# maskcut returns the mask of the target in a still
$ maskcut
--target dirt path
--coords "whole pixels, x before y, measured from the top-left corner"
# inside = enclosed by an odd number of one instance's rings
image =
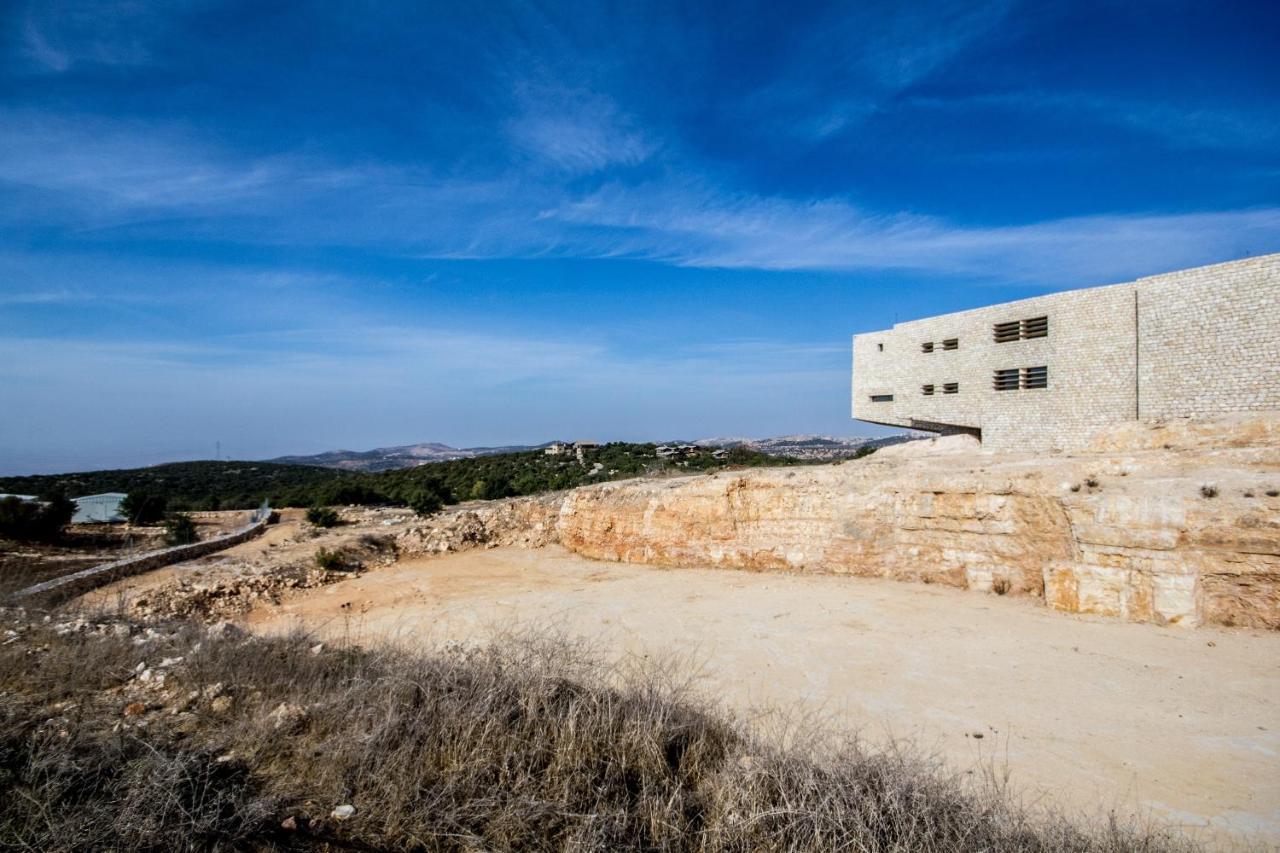
[[[665,570],[590,561],[554,547],[536,550],[503,549],[405,561],[253,613],[250,622],[267,633],[300,624],[322,632],[413,642],[478,638],[495,629],[554,626],[618,654],[676,655],[701,671],[698,683],[709,695],[742,709],[776,706],[820,713],[838,725],[857,728],[871,741],[905,736],[960,767],[1007,762],[1015,788],[1072,809],[1150,812],[1221,839],[1236,832],[1280,843],[1280,636],[1252,630],[1175,629],[1066,616],[1025,600],[1003,599],[942,588],[875,580],[698,570]]]

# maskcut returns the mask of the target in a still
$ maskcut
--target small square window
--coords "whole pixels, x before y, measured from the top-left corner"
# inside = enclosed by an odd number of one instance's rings
[[[958,394],[958,383],[943,383],[943,394]]]

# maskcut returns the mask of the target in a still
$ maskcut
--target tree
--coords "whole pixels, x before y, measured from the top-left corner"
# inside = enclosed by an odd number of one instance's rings
[[[21,540],[53,541],[59,537],[63,528],[70,520],[75,510],[75,503],[62,495],[51,495],[40,501],[28,501],[15,497],[8,497],[0,500],[0,536]]]
[[[166,496],[161,494],[143,491],[129,492],[121,504],[121,510],[129,522],[136,525],[151,524],[161,521],[165,516],[168,502]]]
[[[189,544],[199,541],[196,525],[192,517],[184,513],[174,513],[167,518],[165,525],[165,540],[167,544],[173,546]]]

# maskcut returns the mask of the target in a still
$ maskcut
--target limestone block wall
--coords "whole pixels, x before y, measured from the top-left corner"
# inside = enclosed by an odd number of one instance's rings
[[[854,337],[853,412],[858,419],[907,427],[927,428],[938,424],[981,430],[984,446],[999,450],[1060,450],[1078,448],[1100,426],[1135,417],[1137,355],[1134,332],[1134,286],[1115,286],[1068,292],[898,324],[891,330]],[[1048,388],[999,391],[993,386],[995,370],[1047,366]],[[1049,316],[1049,336],[997,344],[992,333],[995,323]],[[958,338],[956,350],[942,350],[942,340]],[[943,384],[958,382],[957,394],[943,394]],[[872,396],[892,395],[892,402],[875,402]],[[923,393],[926,383],[935,386],[933,395]],[[935,344],[932,353],[922,350],[926,341]]]
[[[911,428],[980,430],[985,448],[1004,451],[1074,451],[1083,448],[1101,427],[1139,418],[1187,416],[1280,409],[1280,254],[1140,279],[1134,282],[1066,292],[897,324],[892,329],[857,335],[853,343],[853,416],[862,420]],[[1044,366],[1048,368],[1048,388],[996,391],[994,371]],[[994,324],[1048,316],[1048,337],[996,343]],[[957,393],[944,394],[944,383],[958,383]],[[958,339],[957,349],[943,349],[946,339]],[[934,385],[933,395],[924,394],[924,385]]]
[[[1229,264],[1190,270],[1138,280],[1139,306],[1140,402],[1142,418],[1197,416],[1236,411],[1280,410],[1280,256],[1272,255]]]

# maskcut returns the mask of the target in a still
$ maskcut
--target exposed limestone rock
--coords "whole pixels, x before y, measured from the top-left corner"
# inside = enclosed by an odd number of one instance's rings
[[[1280,499],[1273,495],[1280,480],[1280,414],[1202,422],[1134,423],[1094,442],[1098,452],[1072,457],[1033,457],[976,453],[894,458],[891,454],[836,465],[757,470],[664,480],[631,480],[580,488],[557,495],[494,502],[446,512],[401,536],[400,547],[408,553],[438,553],[480,546],[561,544],[587,557],[635,563],[867,575],[1042,597],[1053,608],[1161,623],[1247,625],[1280,629]],[[1217,496],[1207,499],[1199,488],[1205,481],[1220,484]]]

